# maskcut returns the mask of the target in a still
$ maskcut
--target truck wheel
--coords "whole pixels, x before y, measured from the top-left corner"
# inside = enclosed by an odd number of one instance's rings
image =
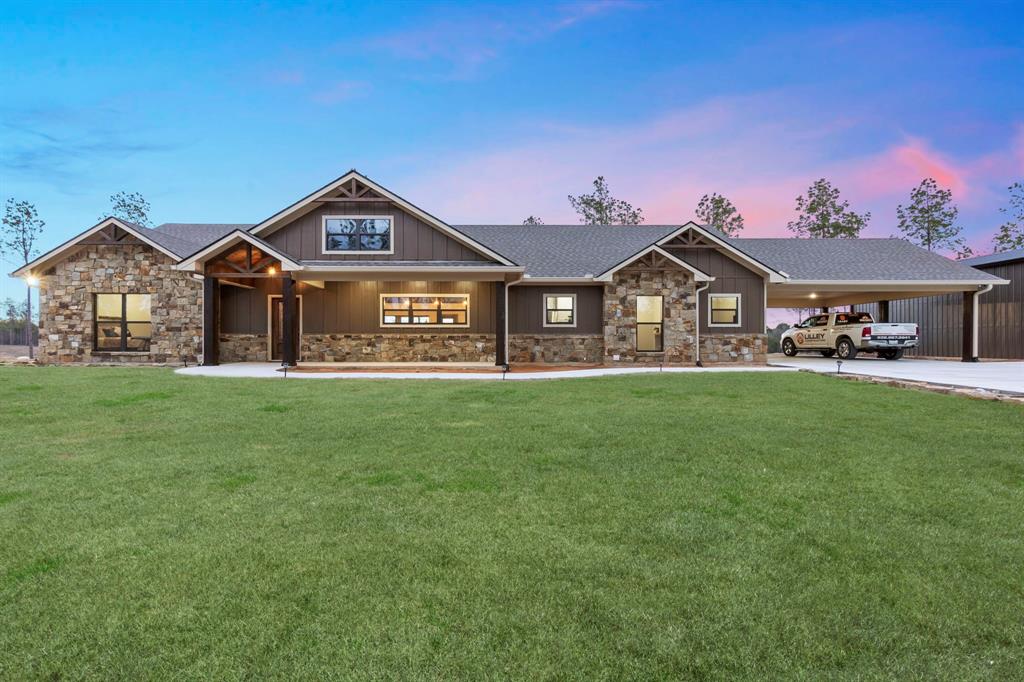
[[[783,340],[782,345],[782,351],[785,356],[789,357],[793,357],[797,355],[797,350],[794,342],[788,338]]]
[[[885,351],[883,357],[887,360],[898,360],[902,358],[904,354],[904,349],[896,349],[892,350]]]
[[[834,349],[826,349],[821,351],[820,352],[823,357],[830,358],[834,356],[836,352]]]
[[[844,337],[839,340],[837,344],[836,351],[840,359],[847,360],[851,360],[855,358],[858,351],[856,347],[850,339]]]

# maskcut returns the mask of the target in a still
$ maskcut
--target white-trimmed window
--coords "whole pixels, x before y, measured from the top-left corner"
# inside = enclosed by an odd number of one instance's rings
[[[576,294],[543,294],[544,308],[544,327],[576,327]]]
[[[470,298],[468,294],[381,294],[380,299],[380,327],[469,327],[469,306]]]
[[[708,295],[708,325],[712,327],[741,327],[741,295],[737,293],[716,293]]]
[[[322,221],[322,249],[324,254],[394,254],[393,234],[394,216],[358,216],[324,215]]]

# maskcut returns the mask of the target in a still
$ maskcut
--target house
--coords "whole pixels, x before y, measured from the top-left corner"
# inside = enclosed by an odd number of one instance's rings
[[[978,315],[979,343],[979,357],[993,359],[1024,359],[1024,248],[1010,251],[966,259],[959,262],[1011,283],[1006,286],[997,286],[979,298]],[[964,297],[958,293],[892,301],[888,312],[895,318],[917,321],[921,329],[921,344],[909,353],[913,355],[931,357],[955,357],[961,355],[963,344],[962,336],[964,308]],[[867,307],[873,313],[875,308]]]
[[[354,170],[255,224],[166,224],[150,229],[109,217],[12,274],[40,279],[40,362],[156,363],[270,361],[291,365],[300,362],[558,362],[678,364],[765,362],[765,317],[767,307],[828,306],[954,292],[969,298],[1004,280],[895,240],[731,239],[698,224],[623,226],[543,225],[450,225]]]

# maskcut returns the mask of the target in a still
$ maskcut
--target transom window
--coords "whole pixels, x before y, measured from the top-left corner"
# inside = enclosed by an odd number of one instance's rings
[[[323,253],[376,253],[389,254],[393,253],[393,218],[389,216],[323,216]]]
[[[438,294],[430,295],[382,294],[381,299],[381,327],[416,326],[469,327],[469,294]]]
[[[96,294],[94,302],[94,347],[95,351],[118,352],[149,352],[152,334],[151,311],[151,294]]]
[[[709,326],[740,326],[741,322],[740,304],[741,298],[740,294],[709,294]]]
[[[663,348],[663,296],[637,296],[637,324],[636,335],[637,351],[646,352],[661,352]]]
[[[543,296],[545,312],[544,327],[576,327],[576,294],[546,294]]]

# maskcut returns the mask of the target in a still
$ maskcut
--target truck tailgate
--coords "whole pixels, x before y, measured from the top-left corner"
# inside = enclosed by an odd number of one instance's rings
[[[915,336],[917,332],[915,323],[873,323],[870,325],[872,336]]]

